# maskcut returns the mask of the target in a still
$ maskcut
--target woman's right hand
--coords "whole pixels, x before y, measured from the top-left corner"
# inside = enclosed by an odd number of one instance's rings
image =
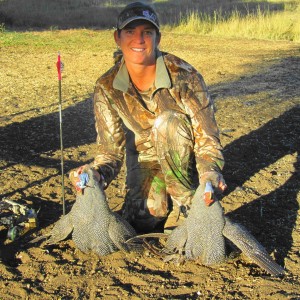
[[[91,167],[87,164],[82,166],[81,166],[75,170],[72,170],[70,173],[69,178],[72,184],[75,188],[77,192],[78,193],[82,193],[87,184],[89,180],[87,173],[84,171],[90,168]],[[93,171],[95,177],[100,183],[104,189],[107,187],[103,175],[101,175],[98,171],[94,170]]]

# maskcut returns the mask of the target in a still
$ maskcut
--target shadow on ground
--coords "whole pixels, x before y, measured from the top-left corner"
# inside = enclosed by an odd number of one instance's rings
[[[295,106],[267,123],[260,128],[234,141],[226,147],[224,152],[227,163],[224,174],[231,191],[238,187],[262,169],[270,165],[289,154],[298,153],[298,160],[295,164],[295,171],[284,185],[231,213],[233,219],[242,222],[269,250],[278,249],[278,259],[281,263],[292,245],[292,231],[295,225],[298,210],[297,195],[300,186],[299,173],[299,140],[300,132],[299,128],[300,106]],[[1,139],[0,144],[2,150],[1,159],[8,164],[2,167],[2,173],[9,166],[16,164],[33,165],[45,168],[53,167],[60,171],[60,160],[50,156],[60,149],[59,138],[59,125],[57,113],[54,113],[11,124],[0,128]],[[94,143],[96,138],[91,98],[68,108],[63,111],[64,148],[79,147],[85,144]],[[232,95],[236,97],[247,94],[249,88],[253,88],[261,82],[270,81],[269,72],[251,75],[251,86],[249,77],[232,83],[228,83],[227,87],[222,85],[223,89],[230,90]],[[284,93],[286,97],[296,96],[299,89],[299,83],[294,82],[289,94],[285,92],[285,73],[283,72],[277,87],[278,94]],[[66,171],[82,164],[71,158],[65,161]],[[42,210],[55,209],[55,207],[48,207],[55,204],[43,203]],[[282,60],[282,66],[292,61],[295,66],[296,58],[288,58],[287,61]],[[37,182],[31,182],[30,186],[49,180],[48,176]],[[2,196],[12,196],[14,192]],[[248,88],[243,90],[243,85]],[[280,63],[277,68],[281,68]],[[43,156],[46,152],[47,156]]]
[[[294,165],[295,170],[286,182],[275,190],[264,196],[259,197],[254,201],[241,207],[229,214],[235,220],[246,226],[263,245],[270,251],[276,250],[277,260],[283,265],[283,260],[286,256],[292,245],[292,232],[295,226],[299,208],[299,204],[297,200],[297,195],[300,189],[300,155],[299,151],[300,147],[299,139],[300,133],[299,123],[300,113],[300,106],[296,106],[278,117],[270,121],[260,128],[236,140],[225,148],[225,159],[227,162],[227,166],[224,171],[224,175],[230,188],[229,192],[242,185],[259,171],[281,159],[288,154],[297,154],[297,160]],[[272,179],[280,175],[274,169]]]
[[[285,51],[280,54],[290,55],[278,60],[274,60],[274,63],[265,67],[258,66],[255,70],[259,70],[252,74],[242,76],[240,79],[230,83],[225,82],[211,86],[210,88],[213,95],[216,100],[220,99],[221,100],[228,97],[233,97],[238,98],[242,96],[246,96],[256,94],[263,92],[272,94],[272,100],[275,106],[278,101],[284,101],[300,95],[300,77],[299,73],[300,63],[300,56],[295,56],[295,53],[299,52],[299,47],[295,46],[295,48],[289,53]]]

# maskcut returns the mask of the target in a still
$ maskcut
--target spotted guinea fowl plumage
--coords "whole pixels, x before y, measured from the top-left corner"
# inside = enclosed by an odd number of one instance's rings
[[[215,198],[211,205],[207,206],[205,200],[205,185],[199,185],[193,199],[190,211],[187,217],[182,224],[176,227],[170,234],[154,233],[138,235],[128,240],[127,243],[130,244],[137,240],[144,240],[146,246],[156,254],[163,257],[164,261],[174,261],[178,263],[188,260],[197,260],[204,265],[213,265],[221,263],[228,259],[227,247],[226,247],[228,240],[239,248],[250,260],[258,265],[272,275],[277,276],[285,273],[285,270],[273,260],[266,250],[245,227],[232,221],[226,216],[220,203]],[[165,245],[161,249],[153,248],[150,244],[146,242],[147,238],[162,238],[166,239]]]
[[[136,235],[134,228],[125,220],[121,216],[114,212],[109,208],[103,188],[96,178],[92,169],[88,168],[83,171],[88,174],[89,180],[82,194],[78,193],[74,204],[70,212],[62,217],[55,225],[50,233],[50,237],[47,243],[53,244],[65,239],[68,235],[72,233],[72,238],[75,244],[81,251],[86,252],[92,251],[101,256],[103,256],[119,250],[127,251],[131,250],[129,245],[125,243],[126,240]]]
[[[195,193],[190,211],[188,216],[184,223],[174,229],[168,238],[163,252],[172,259],[174,254],[178,254],[187,260],[198,259],[205,265],[211,265],[223,262],[227,259],[226,252],[226,238],[240,249],[250,260],[258,265],[272,275],[277,276],[284,273],[284,269],[274,261],[265,249],[245,227],[232,221],[224,215],[223,209],[219,201],[215,200],[213,204],[209,206],[205,205],[204,197],[205,187],[201,184]]]

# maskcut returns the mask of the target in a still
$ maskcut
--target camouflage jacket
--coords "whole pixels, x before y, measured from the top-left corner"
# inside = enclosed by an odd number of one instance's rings
[[[100,169],[108,184],[116,177],[122,165],[126,151],[127,160],[144,161],[157,161],[156,152],[150,141],[151,130],[155,119],[160,113],[166,110],[174,110],[186,114],[191,121],[195,140],[194,150],[196,159],[197,170],[200,175],[204,172],[214,170],[218,171],[222,170],[224,163],[217,125],[214,116],[213,104],[209,96],[207,88],[201,75],[189,64],[183,60],[169,53],[158,52],[156,66],[156,73],[155,88],[151,96],[155,109],[151,112],[145,104],[131,81],[123,59],[119,60],[115,65],[98,79],[96,83],[94,97],[94,106],[97,136],[98,153],[92,165],[96,169]]]

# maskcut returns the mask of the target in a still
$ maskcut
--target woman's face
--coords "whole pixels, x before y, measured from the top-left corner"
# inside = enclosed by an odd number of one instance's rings
[[[156,58],[155,52],[158,45],[160,41],[160,34],[157,33],[154,26],[150,22],[138,20],[130,23],[123,29],[118,33],[118,31],[115,31],[114,35],[116,43],[121,49],[126,63],[144,65],[146,66],[155,64]]]

